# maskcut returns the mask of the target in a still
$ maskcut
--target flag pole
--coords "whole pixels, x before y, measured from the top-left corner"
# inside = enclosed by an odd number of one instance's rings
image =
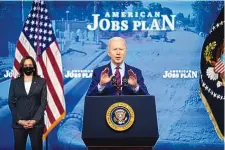
[[[22,10],[21,8],[22,13],[21,18],[22,16],[22,23],[24,23],[24,7],[23,0],[21,2],[21,6]]]
[[[38,32],[37,45],[38,43],[37,50],[37,56],[36,60],[38,61],[39,56],[40,52],[40,44],[39,46],[40,42],[39,37],[40,32],[39,34],[39,30],[40,24],[39,26],[40,21],[38,17]],[[46,143],[45,150],[48,150],[48,136],[46,136],[45,143]],[[40,9],[38,9],[37,14],[39,17],[40,13]],[[40,6],[41,0],[38,2],[38,8],[40,8]]]
[[[48,150],[48,135],[46,138],[46,146],[45,150]]]

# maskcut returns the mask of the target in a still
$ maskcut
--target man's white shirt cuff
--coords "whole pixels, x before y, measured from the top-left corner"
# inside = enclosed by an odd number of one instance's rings
[[[98,92],[100,93],[104,90],[105,86],[100,86],[102,85],[98,84]]]

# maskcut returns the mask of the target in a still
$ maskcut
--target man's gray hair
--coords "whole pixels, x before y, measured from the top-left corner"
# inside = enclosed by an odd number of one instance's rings
[[[126,47],[126,43],[125,39],[124,39],[121,37],[112,37],[112,38],[108,40],[108,49],[110,47],[110,43],[115,40],[120,40],[124,42],[124,43]]]

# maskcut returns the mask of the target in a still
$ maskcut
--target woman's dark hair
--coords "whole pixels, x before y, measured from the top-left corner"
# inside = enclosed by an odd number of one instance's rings
[[[25,58],[24,56],[20,63],[19,73],[19,77],[23,77],[24,76],[23,69],[25,60],[30,59],[32,62],[34,69],[33,76],[35,77],[39,77],[39,75],[37,73],[37,66],[35,60],[34,61],[33,57],[29,56],[25,56]]]

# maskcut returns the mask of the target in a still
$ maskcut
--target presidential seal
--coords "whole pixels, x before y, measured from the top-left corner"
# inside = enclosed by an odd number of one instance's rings
[[[113,129],[117,131],[124,131],[128,129],[132,126],[134,122],[135,116],[133,109],[127,104],[122,102],[119,102],[115,103],[109,107],[106,113],[106,120],[109,126]]]

